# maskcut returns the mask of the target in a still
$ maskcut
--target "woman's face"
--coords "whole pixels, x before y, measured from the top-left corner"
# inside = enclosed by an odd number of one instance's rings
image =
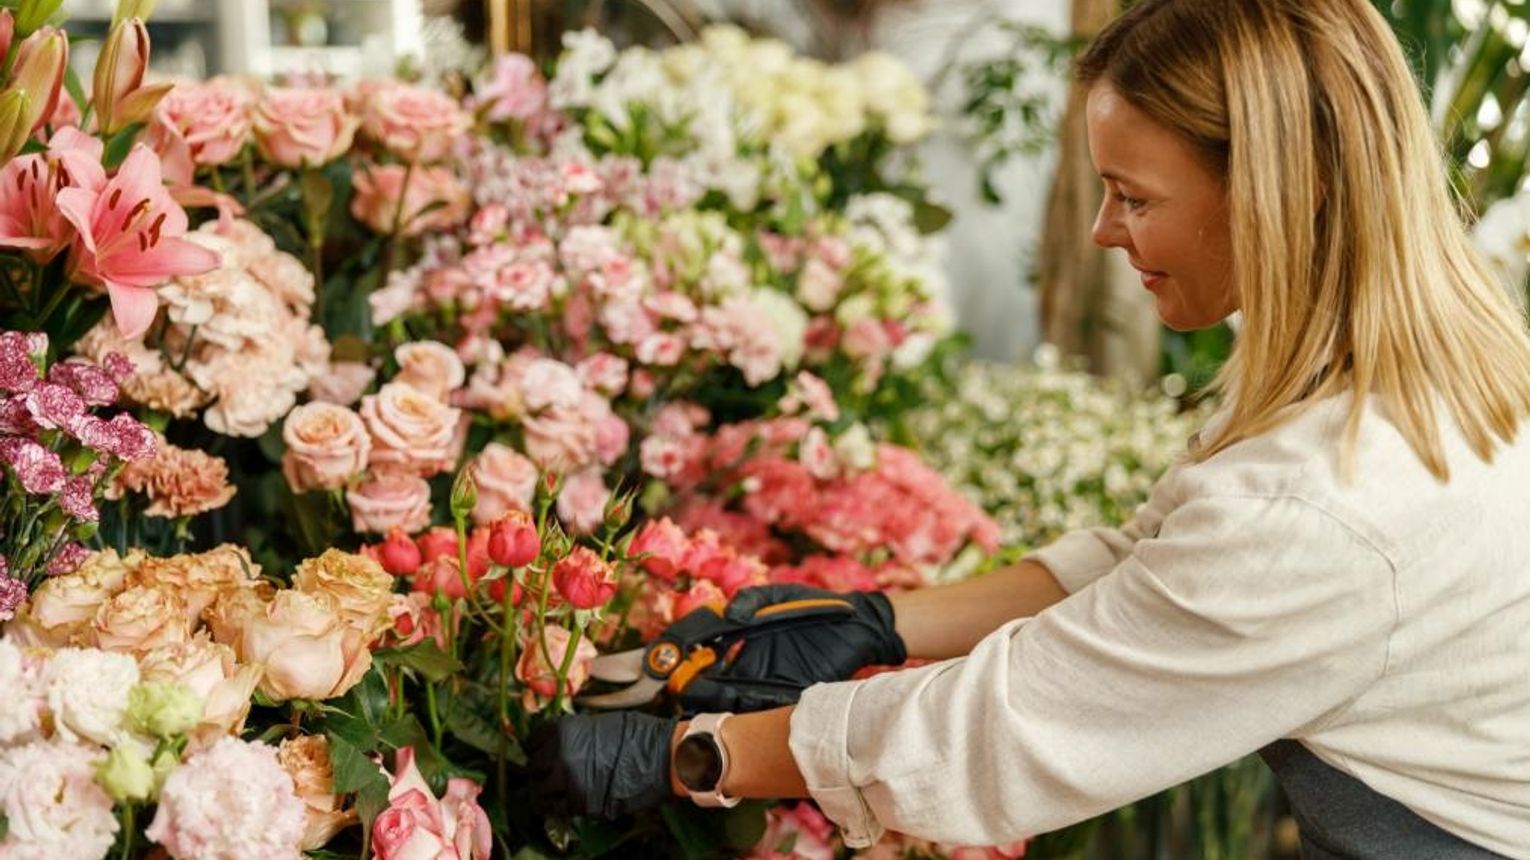
[[[1231,246],[1225,182],[1184,139],[1137,109],[1106,83],[1098,83],[1089,94],[1086,113],[1090,152],[1097,171],[1105,182],[1105,197],[1093,228],[1093,240],[1101,246],[1122,248],[1141,275],[1142,285],[1156,297],[1158,317],[1171,328],[1182,331],[1214,326],[1240,307],[1231,281]]]

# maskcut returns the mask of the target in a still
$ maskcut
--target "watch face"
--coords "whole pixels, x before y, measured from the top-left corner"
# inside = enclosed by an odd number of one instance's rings
[[[677,778],[689,791],[706,792],[715,790],[721,777],[722,761],[716,742],[711,734],[701,733],[684,738],[676,748],[674,763]]]

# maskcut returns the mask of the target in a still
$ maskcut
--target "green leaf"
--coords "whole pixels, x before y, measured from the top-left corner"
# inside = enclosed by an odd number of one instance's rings
[[[495,721],[468,697],[447,694],[443,702],[445,727],[455,737],[467,745],[496,758],[502,755],[510,763],[520,767],[526,763],[524,751],[515,739],[507,736],[499,729]]]
[[[329,741],[334,783],[334,791],[338,794],[346,794],[359,791],[371,783],[381,782],[386,789],[388,781],[376,764],[372,761],[356,746],[338,733],[326,732]]]
[[[130,152],[139,134],[145,127],[143,123],[134,123],[116,133],[107,143],[104,150],[103,163],[109,170],[119,167]]]
[[[386,648],[375,651],[373,655],[374,661],[379,664],[396,666],[413,670],[421,674],[429,682],[436,683],[464,670],[463,664],[441,650],[433,640],[426,638],[416,645],[405,648]]]
[[[0,812],[0,841],[3,841],[7,837],[9,825],[8,818],[3,812]]]
[[[370,753],[376,750],[380,740],[380,733],[375,725],[361,718],[341,714],[328,716],[324,722],[325,734],[341,737],[362,753]]]
[[[669,803],[661,807],[661,814],[684,860],[701,860],[717,854],[717,840],[707,822],[705,813],[698,808],[687,804]]]
[[[921,233],[928,235],[943,229],[953,220],[954,214],[951,210],[925,200],[920,200],[915,203],[914,212],[914,223]]]
[[[350,693],[358,704],[360,715],[365,721],[374,726],[383,724],[390,702],[388,687],[381,669],[374,663],[373,667],[364,675],[362,680]]]
[[[767,826],[766,810],[772,804],[760,801],[750,801],[738,805],[724,814],[723,827],[724,842],[730,848],[740,852],[746,852],[758,843],[765,834]]]
[[[528,845],[523,847],[513,856],[512,860],[553,860],[552,856],[545,853],[533,846]]]
[[[356,808],[364,834],[370,834],[372,825],[378,815],[389,806],[389,784],[387,778],[380,778],[375,781],[370,781],[357,792]]]

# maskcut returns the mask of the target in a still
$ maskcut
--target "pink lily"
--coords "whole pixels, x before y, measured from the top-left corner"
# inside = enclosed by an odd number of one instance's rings
[[[78,187],[97,194],[108,181],[101,163],[103,144],[99,139],[67,126],[54,134],[46,151],[13,159],[0,170],[0,246],[22,250],[35,262],[43,263],[68,246],[76,231],[57,206],[57,195],[63,188]]]
[[[218,254],[183,238],[189,225],[184,209],[174,201],[164,185],[159,157],[145,145],[137,144],[117,172],[98,192],[82,188],[65,188],[58,193],[58,207],[79,233],[71,253],[70,274],[79,282],[105,287],[111,300],[113,314],[124,337],[134,339],[147,330],[157,312],[158,301],[153,289],[176,276],[202,274],[215,268],[222,262]]]

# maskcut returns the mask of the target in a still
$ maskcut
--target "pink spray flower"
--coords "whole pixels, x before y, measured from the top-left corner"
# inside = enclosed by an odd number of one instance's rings
[[[182,238],[187,230],[187,216],[163,185],[160,160],[154,152],[141,144],[136,145],[116,175],[97,194],[83,188],[65,188],[58,193],[58,206],[80,234],[72,252],[70,271],[77,280],[105,287],[111,299],[113,314],[124,337],[131,339],[142,335],[150,325],[159,305],[153,289],[176,276],[202,274],[220,265],[219,254]]]

